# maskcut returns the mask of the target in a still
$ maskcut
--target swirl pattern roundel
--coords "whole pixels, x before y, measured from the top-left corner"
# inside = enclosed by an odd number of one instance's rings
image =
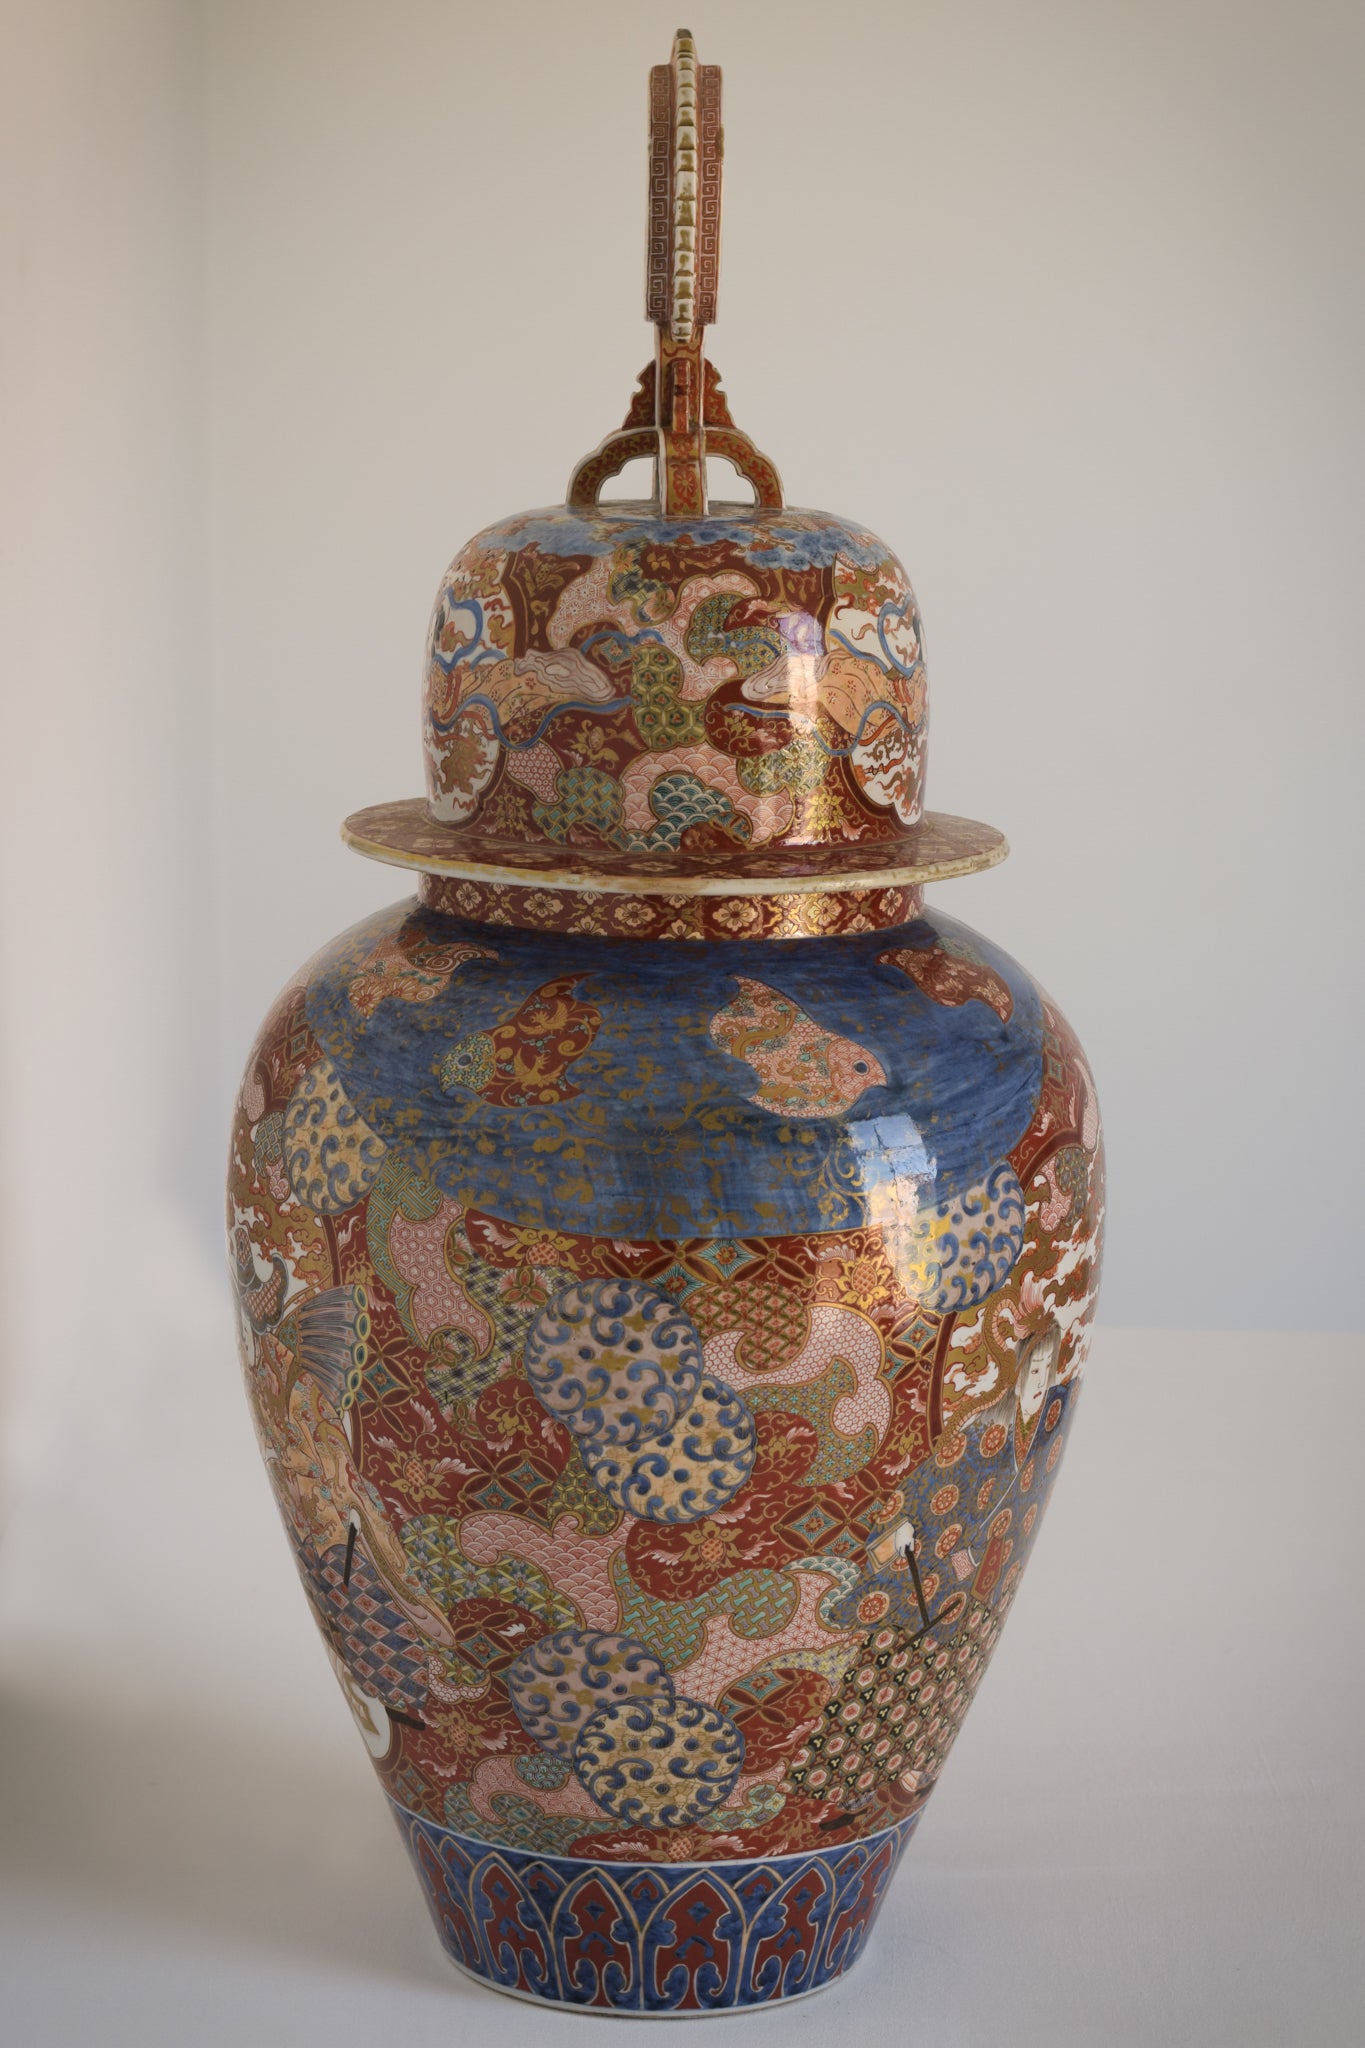
[[[591,1439],[580,1444],[580,1453],[593,1479],[613,1503],[638,1518],[667,1524],[695,1521],[723,1506],[740,1490],[752,1471],[756,1444],[755,1424],[747,1404],[728,1385],[705,1373],[674,1425],[655,1435],[637,1450],[624,1452]]]
[[[676,1689],[657,1656],[627,1635],[567,1628],[545,1636],[522,1652],[508,1669],[507,1678],[512,1705],[525,1731],[546,1749],[567,1758],[581,1730],[600,1708],[652,1701],[671,1707]]]
[[[701,1341],[688,1315],[668,1296],[651,1286],[627,1280],[608,1279],[577,1282],[563,1289],[541,1313],[527,1338],[524,1355],[526,1372],[543,1405],[578,1438],[604,1448],[633,1449],[672,1426],[697,1389],[702,1363]]]
[[[675,1827],[699,1820],[720,1806],[738,1778],[744,1759],[744,1737],[731,1719],[694,1698],[679,1698],[675,1702],[637,1701],[600,1707],[580,1733],[574,1750],[574,1767],[586,1790],[604,1810],[626,1823]]]

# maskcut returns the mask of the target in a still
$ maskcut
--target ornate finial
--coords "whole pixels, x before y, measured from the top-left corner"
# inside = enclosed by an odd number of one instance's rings
[[[697,229],[700,149],[697,122],[697,71],[693,41],[688,31],[679,31],[675,37],[672,62],[675,83],[673,153],[673,236],[671,338],[678,344],[690,342],[693,333],[697,276]],[[714,158],[718,184],[722,150],[717,149]]]
[[[695,329],[715,320],[719,243],[723,133],[720,120],[721,74],[717,66],[698,66],[691,32],[678,30],[670,65],[653,67],[650,79],[649,251],[646,318],[669,330],[671,340],[683,346],[691,341]]]
[[[706,515],[706,456],[725,457],[752,485],[757,505],[768,510],[782,507],[781,484],[774,466],[733,423],[715,368],[703,357],[703,328],[715,318],[719,258],[722,143],[720,67],[698,65],[691,32],[677,31],[670,63],[651,70],[646,310],[657,331],[655,360],[644,370],[624,424],[575,470],[567,495],[570,507],[594,506],[602,485],[635,458],[653,457],[656,469],[656,497],[666,518]]]

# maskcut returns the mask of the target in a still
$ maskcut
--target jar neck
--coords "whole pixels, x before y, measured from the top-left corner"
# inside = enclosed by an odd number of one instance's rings
[[[727,941],[849,936],[905,925],[923,912],[923,888],[913,885],[754,894],[654,894],[507,885],[422,873],[418,893],[425,907],[470,923],[583,936],[649,941]]]

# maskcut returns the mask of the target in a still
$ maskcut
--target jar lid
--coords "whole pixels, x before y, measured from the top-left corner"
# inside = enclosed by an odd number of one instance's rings
[[[923,810],[928,702],[920,619],[907,575],[889,548],[860,525],[826,513],[785,507],[776,467],[736,425],[702,340],[716,309],[722,158],[719,67],[698,65],[691,35],[678,32],[670,62],[651,71],[646,313],[656,326],[655,358],[641,375],[624,423],[575,469],[564,505],[515,516],[483,531],[456,557],[440,583],[428,638],[424,693],[426,797],[374,806],[347,819],[342,836],[361,853],[438,878],[427,899],[464,915],[533,928],[604,930],[648,936],[775,935],[877,929],[916,914],[919,885],[995,865],[1008,848],[994,827]],[[641,456],[654,463],[655,496],[646,503],[598,502],[603,484]],[[707,460],[725,459],[751,486],[752,503],[709,502]]]

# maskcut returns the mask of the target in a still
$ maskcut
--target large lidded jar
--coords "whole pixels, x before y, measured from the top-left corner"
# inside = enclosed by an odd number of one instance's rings
[[[228,1224],[249,1397],[303,1585],[453,1959],[500,1988],[555,2003],[640,2014],[729,2010],[815,1991],[855,1960],[994,1647],[1037,1532],[1073,1412],[1098,1277],[1102,1187],[1096,1095],[1080,1049],[1053,1004],[1009,957],[922,901],[922,884],[992,864],[1006,849],[992,828],[923,812],[927,687],[914,596],[896,557],[856,523],[783,506],[776,472],[734,425],[701,339],[714,310],[719,222],[720,80],[683,35],[651,79],[648,308],[658,345],[624,424],[573,476],[567,505],[502,521],[457,556],[437,595],[424,680],[427,799],[378,806],[347,821],[353,846],[415,872],[418,891],[327,947],[281,995],[248,1062],[232,1133]],[[652,504],[598,506],[600,484],[641,454],[657,464]],[[707,506],[706,457],[725,456],[752,485],[752,505]]]

